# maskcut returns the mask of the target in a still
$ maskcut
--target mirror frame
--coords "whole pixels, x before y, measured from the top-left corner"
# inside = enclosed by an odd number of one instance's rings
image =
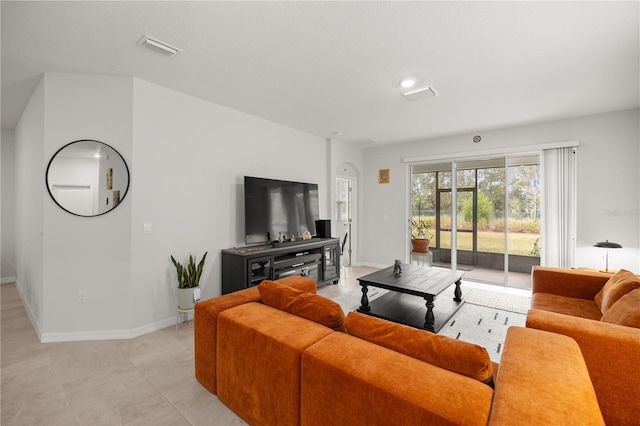
[[[120,205],[125,199],[130,187],[131,179],[129,167],[123,156],[114,148],[108,144],[100,141],[89,139],[81,139],[66,144],[57,150],[52,156],[47,166],[45,174],[45,183],[48,193],[55,204],[63,210],[75,216],[82,217],[95,217],[104,215],[112,211]],[[98,214],[86,215],[81,214],[71,211],[60,204],[53,194],[49,180],[49,174],[52,163],[61,152],[66,148],[74,144],[80,143],[82,142],[91,142],[103,145],[112,150],[121,159],[126,171],[127,184],[123,192],[117,205],[110,208],[110,209]]]

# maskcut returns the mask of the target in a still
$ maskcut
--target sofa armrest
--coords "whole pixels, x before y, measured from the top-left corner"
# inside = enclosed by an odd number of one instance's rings
[[[611,276],[611,274],[606,274],[601,272],[561,268],[534,266],[532,270],[532,294],[539,292],[553,294],[562,296],[593,300],[595,296],[602,288]]]
[[[259,292],[257,287],[252,287],[196,303],[194,311],[194,344],[195,366],[195,375],[198,381],[209,391],[216,394],[216,356],[217,322],[218,315],[225,310],[250,302],[260,302],[260,297]]]
[[[521,327],[510,327],[507,332],[504,349],[495,384],[495,393],[489,425],[605,425],[585,362],[578,346],[575,341],[565,336]]]
[[[200,302],[195,305],[194,316],[194,341],[195,363],[195,374],[198,381],[212,393],[216,394],[216,359],[217,319],[219,314],[226,310],[242,304],[261,301],[259,289],[255,286]],[[313,293],[317,292],[317,285],[315,281],[307,277],[291,276],[278,280],[279,283],[286,284],[297,289]]]
[[[640,390],[640,329],[539,310],[533,309],[528,312],[526,323],[527,327],[565,335],[574,339],[579,345],[584,357],[604,418],[608,424],[634,424],[640,417],[640,402],[637,397]]]
[[[227,310],[220,314],[218,321],[217,372],[217,398],[250,425],[300,426],[300,400],[301,360],[304,351],[315,343],[334,332],[329,328],[264,304],[250,303]]]

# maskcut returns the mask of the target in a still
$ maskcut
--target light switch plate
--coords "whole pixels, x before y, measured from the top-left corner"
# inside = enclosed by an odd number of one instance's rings
[[[152,226],[151,223],[144,223],[143,226],[143,232],[145,235],[150,234],[151,234],[152,230]]]

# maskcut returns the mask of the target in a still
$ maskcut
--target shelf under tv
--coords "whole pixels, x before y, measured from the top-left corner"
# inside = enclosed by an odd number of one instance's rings
[[[309,272],[317,271],[316,275],[311,277],[320,285],[339,282],[340,240],[336,238],[318,238],[280,243],[275,247],[268,245],[249,247],[244,247],[222,250],[222,293],[225,294],[259,284],[264,279],[276,279],[282,277],[290,271],[303,275]]]

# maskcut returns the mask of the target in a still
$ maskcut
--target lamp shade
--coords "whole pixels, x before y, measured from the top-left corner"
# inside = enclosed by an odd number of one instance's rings
[[[604,242],[596,242],[598,243],[594,244],[594,247],[605,248],[622,248],[622,246],[620,244],[612,242],[610,242],[607,240]]]
[[[599,242],[593,245],[595,246],[593,247],[604,248],[606,249],[606,256],[605,254],[606,261],[606,265],[605,270],[600,272],[604,272],[609,273],[608,262],[609,258],[608,253],[608,249],[612,249],[623,248],[620,244],[612,242],[610,242],[607,240],[604,242]]]

